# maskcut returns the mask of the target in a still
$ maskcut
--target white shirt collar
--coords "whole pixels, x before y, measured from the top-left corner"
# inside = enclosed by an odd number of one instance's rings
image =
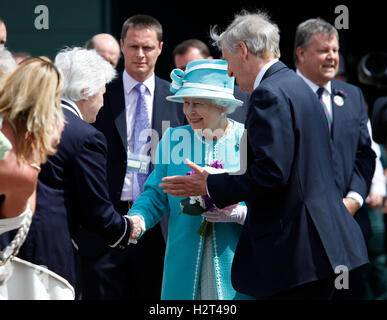
[[[254,83],[254,89],[256,89],[259,85],[262,80],[263,77],[267,70],[275,63],[279,61],[279,59],[274,59],[264,65],[258,74]]]
[[[297,68],[296,72],[307,84],[313,91],[315,93],[316,93],[318,89],[321,86],[319,86],[307,78],[302,74],[298,68]],[[332,91],[331,86],[331,81],[329,81],[323,86],[326,91],[327,91],[330,95]]]
[[[66,102],[72,106],[76,111],[77,114],[76,115],[80,117],[83,121],[83,117],[82,114],[76,104],[76,103],[71,100],[67,99],[68,98],[61,97],[61,101],[62,100]],[[74,113],[70,108],[68,109]],[[67,109],[65,105],[64,107]],[[62,105],[63,107],[63,104]]]
[[[139,82],[129,75],[126,70],[124,70],[123,75],[123,79],[124,93],[128,95]],[[143,82],[143,83],[146,87],[147,88],[150,95],[153,95],[155,88],[155,74],[153,73],[150,77]]]

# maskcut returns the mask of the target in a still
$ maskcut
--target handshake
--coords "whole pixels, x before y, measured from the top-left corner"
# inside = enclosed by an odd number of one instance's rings
[[[129,243],[131,243],[136,244],[138,238],[141,234],[143,232],[146,230],[145,227],[145,223],[142,217],[137,215],[133,216],[125,216],[130,222],[130,226],[131,230],[129,238]]]

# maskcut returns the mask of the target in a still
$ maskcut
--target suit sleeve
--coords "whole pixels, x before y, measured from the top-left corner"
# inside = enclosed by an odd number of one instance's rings
[[[375,160],[376,156],[373,150],[372,150],[370,137],[367,126],[368,118],[365,105],[364,98],[359,88],[360,109],[360,132],[357,149],[354,169],[350,184],[349,191],[354,191],[360,194],[365,200],[369,192],[375,168]]]
[[[247,150],[248,164],[246,172],[241,175],[231,175],[227,174],[211,175],[208,177],[207,184],[208,190],[216,205],[221,208],[243,200],[247,200],[255,198],[259,195],[264,196],[265,192],[271,192],[275,189],[279,189],[285,186],[289,178],[294,155],[294,136],[289,101],[281,94],[275,94],[269,90],[264,88],[258,88],[253,93],[250,101],[251,105],[247,117],[246,124],[248,144]]]
[[[114,246],[120,244],[127,245],[130,232],[130,225],[126,219],[114,210],[113,206],[109,199],[106,170],[107,162],[107,149],[105,139],[102,133],[95,132],[84,140],[75,159],[72,172],[74,184],[74,192],[82,209],[79,213],[80,217],[81,223],[85,228],[100,235],[106,240],[109,245]]]

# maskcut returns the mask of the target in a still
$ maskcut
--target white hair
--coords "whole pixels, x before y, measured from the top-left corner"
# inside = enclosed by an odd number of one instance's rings
[[[263,12],[251,13],[244,10],[241,13],[236,15],[233,21],[224,32],[218,35],[215,27],[210,30],[210,35],[214,42],[214,44],[221,48],[223,43],[235,55],[239,41],[243,41],[246,45],[250,52],[262,58],[266,58],[269,54],[276,58],[280,58],[279,39],[280,41],[279,29],[277,25],[271,22],[267,14]]]
[[[64,78],[64,86],[62,96],[75,102],[94,95],[101,91],[115,76],[116,72],[112,65],[103,58],[94,50],[89,50],[79,47],[75,47],[73,48],[65,48],[58,53],[55,59],[55,65],[62,70]]]
[[[0,46],[0,82],[3,79],[15,69],[17,65],[12,55],[4,46]]]

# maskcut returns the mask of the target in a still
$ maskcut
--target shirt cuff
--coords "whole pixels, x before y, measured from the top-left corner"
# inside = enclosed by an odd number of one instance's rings
[[[125,236],[126,234],[127,236],[128,228],[128,224],[129,222],[125,217],[124,215],[123,218],[125,222],[125,227],[124,232],[120,238],[112,245],[109,245],[109,247],[113,248],[117,247],[120,242],[122,241]],[[130,231],[129,229],[129,233],[130,235]]]
[[[349,191],[351,192],[348,192],[346,197],[349,198],[350,198],[356,201],[360,206],[361,208],[364,202],[364,200],[360,194],[354,191]]]

